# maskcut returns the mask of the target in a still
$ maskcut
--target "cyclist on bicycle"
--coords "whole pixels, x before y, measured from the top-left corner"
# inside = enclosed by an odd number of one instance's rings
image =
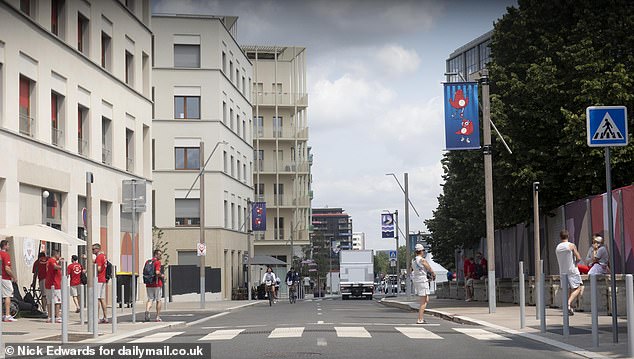
[[[266,292],[268,296],[272,296],[273,299],[274,297],[274,293],[273,293],[276,280],[276,275],[272,272],[272,268],[267,266],[267,270],[262,279],[262,283],[266,284],[265,285],[265,292]]]
[[[299,282],[299,274],[295,271],[293,267],[292,266],[288,272],[287,271],[286,278],[286,282],[289,289],[289,295],[290,295],[296,298],[297,294],[297,286]]]

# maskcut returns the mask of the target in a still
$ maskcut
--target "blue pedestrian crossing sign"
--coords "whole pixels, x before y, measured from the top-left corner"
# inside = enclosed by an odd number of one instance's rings
[[[627,109],[625,106],[591,106],[586,108],[587,126],[587,140],[588,146],[593,147],[626,146],[628,142]]]
[[[397,257],[397,251],[393,250],[390,250],[389,253],[389,258],[392,259],[396,259]]]

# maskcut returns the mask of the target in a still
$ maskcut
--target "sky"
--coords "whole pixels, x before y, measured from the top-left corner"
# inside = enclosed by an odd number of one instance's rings
[[[427,231],[423,221],[431,217],[438,204],[437,199],[442,190],[442,167],[440,162],[445,149],[442,88],[446,59],[454,50],[492,29],[494,22],[505,14],[507,7],[517,5],[513,0],[482,1],[362,0],[312,0],[308,1],[238,0],[207,1],[201,0],[153,0],[153,13],[196,14],[238,16],[237,42],[242,45],[267,45],[298,46],[307,47],[308,110],[309,142],[314,158],[312,170],[313,208],[332,207],[343,208],[352,218],[354,232],[365,232],[367,248],[382,250],[395,248],[394,239],[381,239],[380,213],[398,210],[403,232],[405,196],[394,177],[385,175],[393,172],[404,187],[404,173],[408,173],[408,187],[410,200],[420,217],[410,207],[410,232]]]

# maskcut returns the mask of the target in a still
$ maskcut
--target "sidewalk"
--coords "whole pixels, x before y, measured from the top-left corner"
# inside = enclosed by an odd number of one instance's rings
[[[116,333],[112,333],[111,317],[108,324],[98,324],[98,337],[94,338],[92,333],[88,331],[87,324],[81,325],[79,321],[79,313],[69,313],[68,335],[69,343],[83,342],[88,343],[94,342],[105,343],[110,343],[122,338],[128,337],[163,328],[182,327],[211,319],[215,316],[227,314],[233,310],[259,303],[261,301],[242,301],[207,301],[204,309],[200,309],[200,302],[174,302],[168,303],[167,309],[162,310],[162,314],[182,312],[198,312],[202,313],[202,318],[190,323],[182,321],[144,322],[139,320],[143,315],[145,308],[145,302],[138,302],[135,309],[137,317],[136,323],[130,322],[131,308],[117,308],[117,326]],[[17,322],[2,323],[2,343],[61,343],[61,324],[46,323],[46,319],[19,318]],[[112,308],[108,307],[108,314],[112,317]],[[87,316],[84,311],[84,322]],[[120,317],[127,316],[125,320]]]
[[[627,357],[627,318],[618,318],[619,334],[619,343],[613,343],[612,324],[612,317],[606,315],[605,311],[599,311],[599,348],[592,348],[592,335],[591,316],[589,312],[575,312],[574,316],[569,317],[570,334],[567,339],[563,335],[563,318],[561,309],[546,309],[546,333],[540,333],[540,321],[536,319],[535,306],[526,306],[526,313],[525,328],[520,329],[520,309],[519,305],[501,303],[497,305],[495,313],[489,314],[488,302],[465,302],[460,300],[446,299],[438,299],[431,297],[425,313],[430,314],[444,319],[466,324],[479,325],[511,334],[518,335],[588,358],[616,357],[620,358]],[[385,298],[381,300],[382,304],[407,310],[419,310],[418,298],[398,297]]]

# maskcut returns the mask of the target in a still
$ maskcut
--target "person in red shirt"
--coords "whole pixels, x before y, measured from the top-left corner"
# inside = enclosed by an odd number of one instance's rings
[[[81,282],[81,274],[85,271],[81,264],[78,262],[78,258],[75,254],[71,256],[72,263],[68,265],[67,272],[70,277],[70,294],[76,307],[75,313],[80,313],[80,308],[78,296],[79,287],[82,283]]]
[[[95,263],[97,266],[97,276],[98,282],[95,284],[97,292],[98,301],[103,313],[103,318],[98,322],[103,323],[108,323],[107,315],[106,302],[105,303],[107,281],[106,278],[106,264],[107,260],[105,254],[101,252],[101,248],[100,244],[93,244],[92,250],[95,257]]]
[[[159,249],[155,249],[153,253],[153,257],[151,260],[153,264],[154,268],[154,279],[152,283],[146,283],[147,298],[145,316],[145,322],[150,321],[150,316],[149,312],[152,306],[152,302],[156,302],[156,321],[161,323],[160,312],[161,308],[162,290],[164,276],[161,271],[161,264],[160,260],[162,255],[162,253]]]
[[[18,321],[10,315],[10,311],[11,299],[13,296],[13,284],[16,280],[11,268],[11,260],[10,256],[8,252],[9,246],[8,240],[2,240],[0,243],[0,258],[2,261],[2,297],[4,297],[5,311],[6,315],[3,316],[2,321],[5,322],[13,322]]]
[[[469,302],[473,300],[473,280],[475,276],[475,265],[473,257],[466,258],[464,263],[465,283],[465,294],[466,298],[464,301]]]
[[[32,270],[33,276],[32,287],[34,291],[35,289],[36,278],[38,281],[43,312],[47,312],[48,308],[47,305],[46,290],[45,286],[46,276],[46,266],[48,259],[45,252],[40,252],[38,256],[38,261],[34,262]]]
[[[52,250],[52,255],[47,262],[47,273],[45,286],[48,291],[48,296],[51,300],[52,304],[54,304],[54,312],[56,323],[61,323],[62,320],[61,315],[61,272],[62,268],[59,263],[60,255],[58,250]],[[49,317],[46,322],[51,322],[53,318]]]

